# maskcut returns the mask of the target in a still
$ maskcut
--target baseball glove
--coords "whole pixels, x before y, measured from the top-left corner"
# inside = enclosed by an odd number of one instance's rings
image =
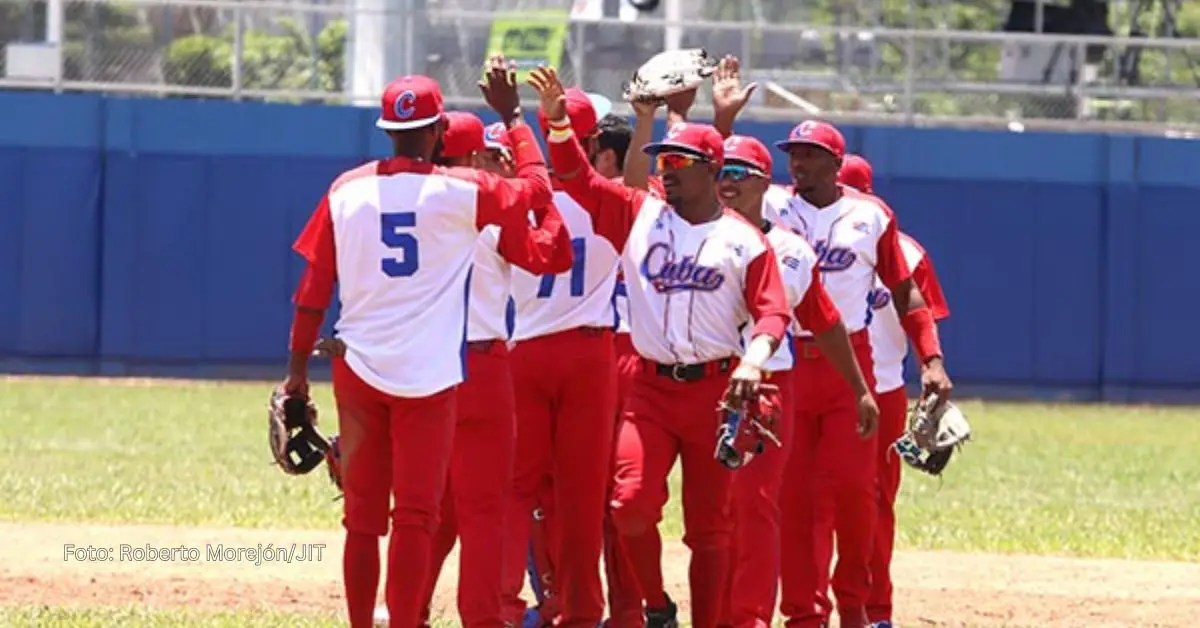
[[[914,405],[909,414],[907,430],[892,446],[906,463],[916,469],[934,476],[939,476],[949,463],[954,452],[971,439],[972,430],[961,410],[948,401],[939,405],[937,395],[932,396]]]
[[[762,454],[765,450],[765,444],[768,440],[776,446],[782,445],[775,433],[776,423],[780,418],[781,408],[778,402],[778,388],[770,384],[760,384],[757,397],[739,407],[733,406],[723,399],[718,407],[718,416],[720,420],[715,458],[723,465],[732,470],[739,469],[749,463],[755,455]]]
[[[636,70],[631,80],[625,85],[623,96],[627,102],[656,101],[661,102],[668,96],[694,89],[715,72],[717,63],[704,49],[695,48],[667,51],[660,53],[651,58]]]
[[[280,387],[272,392],[269,402],[269,444],[276,463],[289,475],[309,474],[324,458],[331,445],[316,429],[318,412],[315,404],[307,397],[287,394]]]

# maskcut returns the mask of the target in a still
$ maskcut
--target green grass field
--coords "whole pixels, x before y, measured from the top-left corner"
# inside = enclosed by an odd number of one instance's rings
[[[173,382],[130,384],[83,380],[7,380],[0,383],[0,494],[0,519],[17,520],[304,528],[336,528],[341,510],[323,470],[301,478],[288,478],[272,466],[266,443],[265,406],[269,385]],[[1134,558],[1200,559],[1200,457],[1200,413],[1194,409],[963,403],[978,438],[952,466],[942,482],[908,473],[902,490],[900,547]],[[329,387],[319,386],[313,395],[325,412],[323,426],[329,432],[337,426]],[[674,539],[680,536],[678,502],[673,499],[663,532]]]
[[[266,442],[266,400],[271,384],[31,379],[0,379],[0,493],[0,520],[84,523],[151,523],[193,526],[337,529],[341,506],[322,468],[308,477],[288,478],[272,465]],[[899,548],[1200,561],[1200,411],[1194,408],[1113,407],[1081,405],[999,404],[965,401],[961,404],[976,429],[976,439],[951,467],[943,481],[906,473],[900,501]],[[339,626],[338,617],[127,608],[0,607],[0,626],[237,626]],[[313,395],[324,412],[322,426],[327,433],[337,431],[329,386],[317,386]],[[679,503],[672,499],[663,530],[670,539],[680,537]]]

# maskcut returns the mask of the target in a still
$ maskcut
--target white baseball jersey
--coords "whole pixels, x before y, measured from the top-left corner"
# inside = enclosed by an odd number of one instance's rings
[[[475,244],[469,307],[467,341],[508,340],[506,313],[511,275],[511,266],[498,252],[500,228],[495,226],[488,226],[480,234]]]
[[[817,209],[797,195],[790,196],[786,205],[780,208],[769,205],[763,209],[767,219],[778,221],[805,237],[817,255],[823,285],[838,309],[849,334],[865,329],[869,318],[868,295],[874,287],[877,275],[887,285],[894,285],[909,277],[909,271],[899,250],[896,221],[890,209],[878,198],[860,193],[850,188],[843,188],[843,196],[829,207]]]
[[[878,279],[870,298],[872,315],[869,325],[877,393],[885,393],[904,386],[903,362],[907,354],[908,346],[907,335],[901,324],[889,289]],[[948,309],[931,265],[927,262],[925,250],[914,240],[905,234],[900,233],[900,245],[906,263],[910,269],[935,320],[948,317]]]
[[[325,265],[334,257],[341,312],[335,327],[337,337],[346,342],[346,363],[364,382],[385,393],[408,398],[429,396],[463,381],[468,299],[472,263],[480,230],[487,224],[515,224],[518,230],[525,224],[519,208],[549,197],[528,179],[506,180],[474,170],[436,168],[428,164],[397,158],[367,164],[343,175],[333,184],[294,246],[313,265]]]
[[[739,355],[742,351],[742,326],[752,322],[745,294],[750,263],[766,252],[768,245],[763,234],[732,211],[711,222],[694,225],[680,218],[672,209],[653,197],[646,198],[632,226],[622,259],[622,268],[628,284],[633,344],[641,356],[663,364],[697,364]]]
[[[774,251],[785,291],[789,310],[794,311],[805,296],[813,282],[813,270],[816,265],[816,256],[812,249],[802,237],[779,225],[775,225],[764,234],[768,243]],[[777,350],[764,365],[765,370],[771,372],[786,371],[794,367],[795,358],[792,340],[794,331],[800,328],[794,320]],[[752,330],[748,324],[743,331],[743,347],[750,343]]]
[[[522,341],[580,327],[613,328],[616,316],[613,301],[618,265],[618,253],[610,240],[595,233],[591,216],[564,192],[555,192],[554,201],[571,237],[574,259],[573,268],[568,272],[555,275],[534,275],[520,268],[512,269],[511,290],[515,305],[515,325],[513,340]]]

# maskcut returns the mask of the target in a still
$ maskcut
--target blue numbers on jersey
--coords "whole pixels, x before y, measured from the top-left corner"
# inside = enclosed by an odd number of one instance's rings
[[[586,255],[585,238],[576,238],[571,241],[574,261],[570,273],[570,297],[583,297],[585,284],[584,277]],[[542,276],[537,295],[538,298],[549,298],[552,294],[555,282],[556,274],[547,274]]]
[[[384,258],[381,263],[382,272],[391,278],[402,277],[409,277],[416,273],[419,267],[419,246],[415,235],[401,232],[402,229],[410,229],[415,227],[416,216],[414,212],[381,213],[381,242],[390,249],[399,249],[400,258]]]

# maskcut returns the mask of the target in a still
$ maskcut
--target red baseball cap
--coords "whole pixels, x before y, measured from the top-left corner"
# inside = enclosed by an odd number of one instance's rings
[[[684,122],[679,122],[669,128],[667,133],[662,141],[646,145],[643,150],[646,154],[653,155],[666,152],[674,152],[703,157],[714,163],[722,163],[724,159],[724,143],[720,134],[715,128],[709,125]]]
[[[817,146],[824,149],[840,159],[845,155],[845,141],[843,136],[833,125],[823,122],[811,120],[806,120],[792,128],[787,139],[774,143],[777,148],[786,151],[792,146],[805,144]]]
[[[838,174],[838,181],[869,194],[873,194],[873,169],[870,163],[864,158],[856,154],[846,154]]]
[[[388,130],[406,130],[420,128],[433,124],[442,118],[444,111],[442,94],[438,82],[430,77],[419,75],[409,75],[398,78],[387,85],[382,96],[381,114],[376,123],[377,128]]]
[[[447,124],[442,140],[441,156],[448,158],[467,156],[486,149],[484,137],[485,131],[482,120],[474,114],[467,112],[452,111],[445,114]]]
[[[753,167],[769,175],[772,170],[773,162],[769,151],[765,145],[756,138],[750,136],[732,135],[724,141],[724,159],[726,164],[732,161],[740,162]]]
[[[584,138],[591,137],[596,131],[598,120],[609,113],[612,108],[612,102],[603,96],[596,94],[590,94],[577,87],[573,87],[565,90],[564,94],[566,102],[567,115],[570,120],[572,130],[577,137]],[[544,112],[539,107],[538,114],[539,124],[544,135],[549,131],[549,121]]]
[[[486,127],[484,133],[484,142],[486,149],[494,150],[498,150],[506,153],[510,153],[512,149],[512,144],[504,123],[500,122],[496,122]]]

